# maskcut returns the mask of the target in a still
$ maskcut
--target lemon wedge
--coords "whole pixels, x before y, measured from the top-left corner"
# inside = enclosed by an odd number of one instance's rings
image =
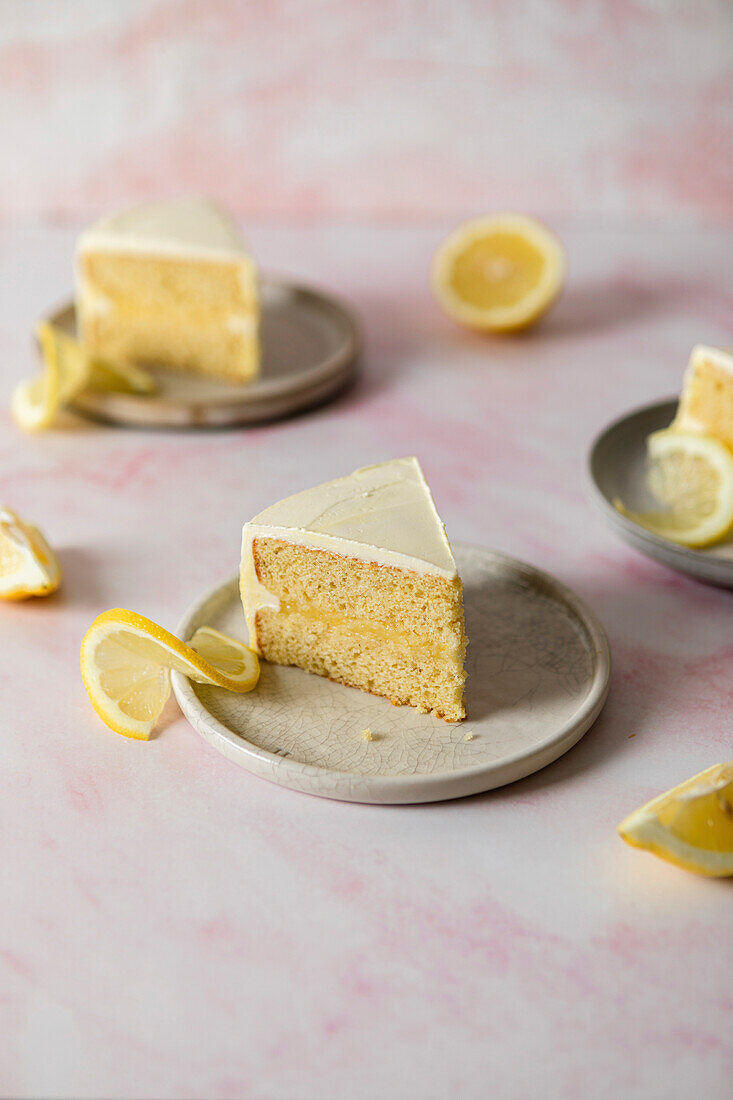
[[[710,436],[669,428],[654,433],[647,439],[647,485],[664,510],[641,513],[629,511],[619,499],[613,500],[616,509],[650,532],[687,547],[704,547],[723,539],[733,529],[733,454],[726,446]]]
[[[131,363],[109,363],[90,358],[77,340],[50,322],[42,322],[37,326],[36,333],[43,360],[43,369],[40,377],[19,383],[14,390],[11,402],[11,412],[17,424],[26,431],[41,431],[52,424],[61,408],[86,387],[102,390],[111,390],[139,394],[149,394],[155,390],[155,382],[147,372]]]
[[[652,800],[628,816],[618,827],[618,832],[627,843],[649,851],[679,867],[701,874],[716,877],[733,876],[733,761],[711,767]]]
[[[56,590],[60,584],[61,572],[57,559],[41,532],[35,527],[26,523],[14,512],[8,508],[0,507],[0,599],[18,600],[33,596],[45,596]]]
[[[113,730],[127,737],[147,740],[170,694],[170,671],[175,670],[199,683],[214,685],[236,692],[248,692],[254,688],[259,678],[259,663],[255,654],[241,643],[209,628],[201,628],[191,640],[196,646],[186,644],[165,629],[134,612],[120,608],[107,611],[96,618],[85,635],[81,647],[81,673],[90,702],[103,722]]]
[[[507,333],[527,327],[546,312],[562,288],[565,271],[564,251],[558,239],[544,226],[533,218],[516,213],[479,218],[462,224],[441,243],[433,258],[431,277],[434,294],[439,302],[452,317],[476,329]]]

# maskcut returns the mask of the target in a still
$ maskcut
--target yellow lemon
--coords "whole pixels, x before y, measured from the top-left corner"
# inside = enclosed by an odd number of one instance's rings
[[[461,225],[441,243],[433,259],[431,277],[435,296],[448,313],[457,320],[477,329],[498,332],[508,332],[525,328],[545,313],[557,296],[564,282],[565,266],[564,252],[557,237],[535,219],[520,214],[503,214],[476,219]]]
[[[90,358],[80,343],[57,326],[47,322],[41,322],[36,330],[43,361],[43,369],[40,377],[19,383],[14,390],[11,402],[11,412],[17,424],[26,431],[41,431],[52,424],[61,408],[86,387],[148,395],[155,390],[155,382],[147,372],[129,363],[111,364]]]
[[[118,733],[131,738],[147,740],[170,694],[170,671],[175,670],[199,683],[210,684],[238,692],[246,692],[254,689],[259,677],[259,663],[255,654],[241,643],[209,628],[201,628],[191,640],[196,646],[186,644],[165,629],[136,613],[125,609],[112,609],[98,616],[85,634],[81,648],[81,673],[90,702],[103,722]],[[223,661],[223,667],[213,664],[219,660]]]
[[[733,761],[726,764],[715,765],[652,800],[628,816],[618,827],[621,837],[630,844],[647,850],[682,868],[713,877],[733,876]]]
[[[44,596],[56,590],[60,584],[61,572],[57,559],[41,532],[35,527],[24,522],[15,512],[0,506],[0,599],[16,600],[34,596]]]
[[[615,508],[649,531],[687,547],[703,547],[723,539],[733,529],[733,454],[724,444],[709,436],[670,428],[653,433],[647,440],[648,463],[647,482],[651,492],[665,509],[640,513],[629,511],[619,499],[614,500]]]

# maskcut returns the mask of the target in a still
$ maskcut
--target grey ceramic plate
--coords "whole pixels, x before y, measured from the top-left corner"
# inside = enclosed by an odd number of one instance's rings
[[[612,504],[617,496],[632,511],[646,511],[658,506],[648,492],[645,482],[646,460],[646,439],[651,432],[669,426],[676,412],[677,400],[667,401],[645,407],[614,422],[594,441],[590,452],[589,469],[594,498],[619,536],[633,548],[663,564],[699,579],[725,587],[733,587],[733,539],[700,551],[680,546],[660,536],[650,533],[627,517],[620,514]]]
[[[573,746],[592,725],[605,701],[611,671],[607,639],[597,619],[570,590],[539,570],[488,550],[458,545],[455,552],[464,585],[468,644],[467,720],[453,725],[297,669],[264,664],[256,690],[244,696],[196,684],[174,672],[172,685],[185,716],[206,741],[230,759],[259,776],[293,789],[339,800],[372,803],[418,803],[470,795],[517,780],[549,764]],[[188,639],[198,626],[208,624],[243,640],[247,638],[236,577],[203,596],[185,616],[177,633]],[[360,737],[365,728],[372,730],[373,742]]]
[[[73,410],[106,422],[143,427],[215,427],[245,425],[287,416],[326,401],[345,387],[352,378],[360,345],[359,329],[347,306],[328,295],[266,275],[261,278],[262,331],[262,375],[249,385],[237,385],[149,365],[160,389],[150,396],[87,391],[74,398]],[[73,334],[76,329],[74,304],[68,304],[48,318]]]

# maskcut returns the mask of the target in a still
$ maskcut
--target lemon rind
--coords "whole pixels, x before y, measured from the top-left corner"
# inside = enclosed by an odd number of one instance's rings
[[[718,852],[699,848],[671,835],[653,816],[641,816],[641,811],[636,811],[624,820],[618,827],[619,835],[629,844],[640,849],[646,850],[677,867],[710,877],[725,877],[733,875],[733,852]]]

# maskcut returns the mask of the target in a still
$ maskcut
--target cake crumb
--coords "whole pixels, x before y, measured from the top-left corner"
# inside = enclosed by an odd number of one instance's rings
[[[375,738],[370,728],[365,728],[361,733],[361,739],[367,742],[371,742],[375,740]]]
[[[470,741],[474,739],[474,733],[471,731],[469,731],[464,734],[463,740],[466,742]]]

